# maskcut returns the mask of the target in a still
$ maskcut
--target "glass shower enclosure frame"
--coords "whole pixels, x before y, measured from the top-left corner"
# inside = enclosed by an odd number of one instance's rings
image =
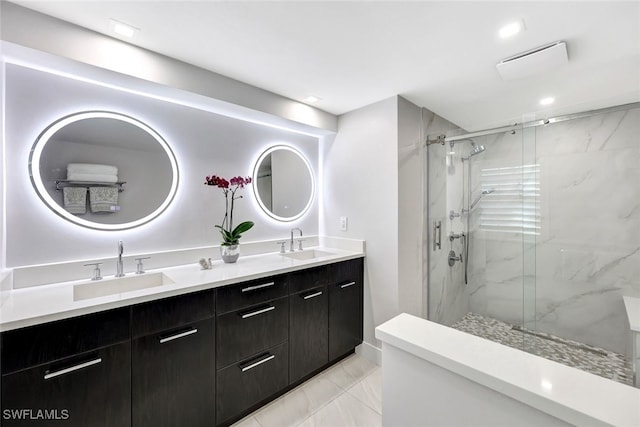
[[[593,372],[628,384],[632,381],[629,364],[632,352],[622,296],[640,294],[640,102],[479,132],[446,136],[429,136],[427,148],[427,240],[428,264],[426,301],[427,319],[558,361],[573,360],[577,366],[585,357],[607,367]],[[610,369],[608,364],[623,363]]]

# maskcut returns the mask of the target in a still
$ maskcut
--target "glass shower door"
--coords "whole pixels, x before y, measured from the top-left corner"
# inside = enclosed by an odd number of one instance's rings
[[[535,149],[535,144],[526,139],[523,132],[512,134],[502,133],[455,141],[454,146],[434,144],[428,147],[428,174],[430,242],[441,232],[441,246],[429,248],[428,319],[511,346],[523,349],[531,346],[530,336],[522,331],[535,327],[535,237],[528,221],[531,213],[531,182],[535,177],[535,166],[531,166],[530,156],[531,146]]]

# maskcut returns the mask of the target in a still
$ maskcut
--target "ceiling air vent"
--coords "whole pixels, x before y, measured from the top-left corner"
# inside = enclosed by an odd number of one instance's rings
[[[567,63],[568,59],[566,43],[562,41],[558,41],[547,45],[543,46],[518,54],[500,61],[496,66],[501,77],[505,80],[513,80],[544,73]]]

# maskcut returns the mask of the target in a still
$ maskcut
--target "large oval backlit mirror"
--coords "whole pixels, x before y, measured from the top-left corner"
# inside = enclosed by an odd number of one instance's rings
[[[301,217],[310,207],[314,198],[315,186],[311,166],[308,160],[297,150],[289,146],[279,145],[270,148],[263,153],[256,162],[253,179],[256,197],[259,204],[266,213],[273,218],[282,221],[292,221]]]
[[[164,139],[154,130],[140,121],[128,116],[113,112],[91,111],[66,116],[48,126],[36,140],[30,155],[29,170],[33,185],[41,199],[57,214],[70,221],[89,228],[104,230],[123,230],[147,223],[162,213],[174,198],[178,184],[178,168],[174,154]]]

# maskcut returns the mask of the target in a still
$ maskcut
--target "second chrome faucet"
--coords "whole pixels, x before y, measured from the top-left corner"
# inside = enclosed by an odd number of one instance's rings
[[[299,231],[301,238],[303,235],[302,231],[301,229],[296,227],[291,229],[290,248],[290,252],[293,252],[294,250],[294,231]],[[299,243],[300,249],[299,247],[300,251],[302,249],[301,244],[302,241],[300,239],[300,245]]]
[[[289,252],[293,252],[295,251],[294,244],[294,233],[295,231],[299,231],[301,238],[303,235],[303,233],[301,229],[296,227],[291,229],[290,246]],[[280,249],[280,253],[285,253],[285,245],[288,241],[278,241],[277,244],[281,245]],[[299,250],[303,250],[302,245],[303,239],[298,239],[299,245],[298,251]]]
[[[119,239],[118,244],[118,255],[116,267],[116,273],[115,277],[121,277],[125,276],[124,272],[122,255],[124,250],[123,241]]]

